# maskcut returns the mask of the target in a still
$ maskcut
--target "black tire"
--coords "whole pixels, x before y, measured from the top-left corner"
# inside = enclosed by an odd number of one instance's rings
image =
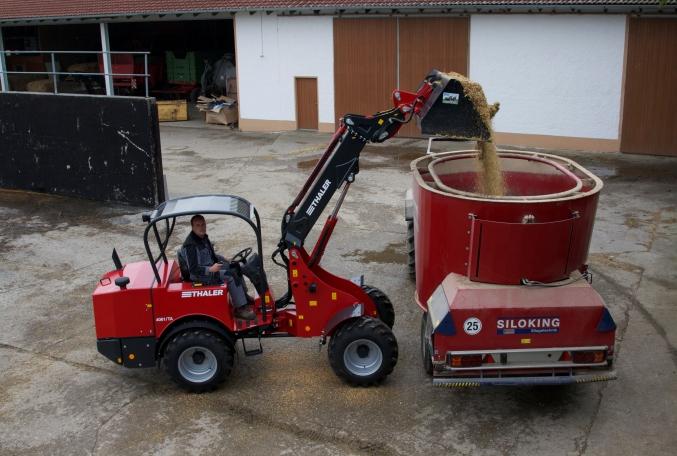
[[[431,349],[431,344],[426,335],[428,327],[429,321],[427,312],[424,312],[422,318],[421,325],[420,340],[422,361],[424,370],[428,376],[432,376],[433,372],[432,356]]]
[[[380,384],[393,370],[398,360],[398,346],[395,337],[390,329],[381,320],[363,316],[359,318],[345,322],[335,333],[331,338],[328,351],[330,364],[338,377],[354,386],[370,386]],[[359,366],[364,361],[365,365]]]
[[[395,314],[393,305],[387,295],[377,288],[367,285],[363,285],[362,288],[372,299],[376,306],[378,314],[378,318],[386,324],[389,328],[393,328],[395,320]]]
[[[407,238],[406,242],[407,256],[407,264],[408,272],[411,278],[415,279],[416,275],[415,254],[415,243],[414,224],[413,220],[407,220]]]
[[[234,352],[233,347],[218,335],[210,331],[202,329],[190,329],[179,333],[170,340],[164,353],[163,362],[166,370],[170,377],[182,388],[191,392],[200,393],[214,390],[217,386],[223,382],[232,371],[234,359]]]

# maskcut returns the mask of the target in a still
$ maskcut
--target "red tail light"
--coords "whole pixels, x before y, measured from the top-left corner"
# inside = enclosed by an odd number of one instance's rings
[[[487,354],[484,358],[483,364],[491,364],[495,363],[495,362],[491,354]]]
[[[571,355],[568,351],[564,351],[561,356],[560,355],[559,361],[571,361]]]
[[[480,353],[475,355],[452,355],[451,358],[450,363],[452,367],[476,367],[481,366],[483,357]]]
[[[573,352],[573,362],[580,364],[593,364],[600,363],[604,361],[606,357],[605,351],[579,351],[577,352]]]

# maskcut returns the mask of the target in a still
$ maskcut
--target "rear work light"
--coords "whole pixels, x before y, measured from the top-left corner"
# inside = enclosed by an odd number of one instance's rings
[[[477,367],[482,365],[483,357],[481,354],[475,354],[471,355],[451,355],[449,364],[453,367]]]
[[[606,355],[605,351],[578,351],[576,352],[572,352],[573,362],[577,364],[593,364],[602,363],[606,359]]]

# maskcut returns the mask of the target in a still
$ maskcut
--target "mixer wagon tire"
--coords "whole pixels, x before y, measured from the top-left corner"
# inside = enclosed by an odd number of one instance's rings
[[[200,329],[190,329],[179,333],[168,343],[163,359],[165,369],[171,378],[182,388],[191,392],[200,393],[213,390],[226,379],[232,370],[234,361],[234,352],[233,347],[215,333]]]
[[[393,370],[398,360],[398,347],[397,342],[391,330],[381,320],[363,316],[343,323],[331,338],[328,351],[330,364],[336,375],[343,380],[354,386],[366,386],[379,385]]]
[[[427,330],[429,326],[429,321],[427,312],[425,312],[422,317],[420,338],[423,367],[427,375],[432,376],[433,372],[432,356],[431,351],[431,342],[426,335],[428,331]]]
[[[389,328],[393,328],[395,320],[395,314],[393,306],[389,298],[380,290],[378,288],[363,284],[362,289],[371,297],[375,304],[377,309],[379,319],[385,323]]]
[[[407,257],[407,263],[408,273],[411,278],[415,279],[416,274],[415,261],[415,253],[414,224],[413,220],[407,220],[407,237],[406,241]]]

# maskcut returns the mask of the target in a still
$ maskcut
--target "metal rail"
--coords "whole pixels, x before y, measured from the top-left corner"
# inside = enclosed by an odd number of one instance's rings
[[[49,55],[51,67],[48,71],[10,71],[0,65],[0,81],[7,75],[16,74],[27,74],[32,75],[41,74],[48,75],[53,83],[53,93],[58,94],[58,76],[100,76],[104,78],[113,77],[144,77],[145,97],[149,97],[149,86],[148,57],[151,53],[147,51],[24,51],[4,50],[0,49],[1,59],[4,61],[6,56],[32,54]],[[144,59],[144,73],[128,73],[102,72],[72,72],[56,71],[57,54],[82,54],[89,55],[93,54],[110,57],[110,55],[142,55]],[[9,85],[3,90],[11,91]]]

